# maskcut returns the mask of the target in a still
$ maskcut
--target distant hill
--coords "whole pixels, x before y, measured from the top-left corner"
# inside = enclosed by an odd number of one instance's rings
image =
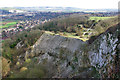
[[[9,14],[12,13],[7,10],[4,10],[0,9],[0,13],[5,14]]]
[[[53,12],[115,12],[119,11],[116,9],[86,9],[71,7],[4,7],[1,9],[8,10],[13,9],[24,10],[33,11],[37,11],[50,12],[48,11]]]

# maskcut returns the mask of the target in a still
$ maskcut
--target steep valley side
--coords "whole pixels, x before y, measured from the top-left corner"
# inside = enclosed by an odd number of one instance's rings
[[[20,77],[21,74],[22,75],[21,78],[26,77],[30,77],[34,78],[39,77],[60,78],[68,78],[66,77],[73,78],[120,78],[119,75],[120,77],[120,63],[119,65],[120,57],[120,29],[119,24],[115,26],[110,28],[105,32],[94,38],[92,38],[93,40],[94,41],[90,42],[92,40],[89,40],[85,42],[79,39],[65,37],[58,35],[44,33],[36,42],[33,46],[29,47],[27,51],[25,53],[18,56],[18,62],[17,62],[15,67],[18,67],[15,69],[20,69],[20,72],[17,73],[11,76],[18,77]],[[26,73],[32,73],[28,75]],[[19,75],[19,76],[15,76],[18,75]]]
[[[108,30],[100,35],[90,44],[86,42],[84,42],[78,39],[62,37],[63,36],[48,34],[44,33],[36,43],[27,51],[26,52],[24,56],[25,60],[36,58],[38,61],[37,65],[38,64],[47,64],[49,76],[46,77],[48,77],[59,78],[57,77],[64,78],[68,77],[73,78],[71,77],[85,78],[89,77],[90,78],[110,78],[110,77],[114,78],[118,78],[119,76],[119,67],[120,65],[118,64],[120,53],[120,31],[119,25],[118,25],[115,27],[109,28]],[[115,30],[113,31],[111,33],[111,30]]]

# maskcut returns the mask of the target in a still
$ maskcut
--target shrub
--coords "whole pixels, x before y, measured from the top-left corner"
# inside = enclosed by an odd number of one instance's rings
[[[14,77],[12,78],[41,78],[45,76],[45,72],[44,68],[40,65],[36,64],[38,65],[33,64],[33,66],[29,66],[29,68],[25,67],[22,67],[20,70],[20,72],[16,72],[10,76]]]
[[[8,73],[10,70],[10,62],[6,59],[3,57],[2,58],[2,76],[5,77]]]
[[[26,67],[22,67],[20,70],[20,72],[26,71],[28,69]]]
[[[27,60],[24,62],[29,63],[31,62],[31,59],[25,59]]]

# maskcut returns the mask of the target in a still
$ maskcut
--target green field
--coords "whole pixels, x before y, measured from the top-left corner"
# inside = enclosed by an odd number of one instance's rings
[[[96,21],[109,19],[112,18],[116,18],[114,17],[90,17],[89,20],[96,20]]]
[[[9,22],[4,25],[2,24],[1,26],[0,24],[0,28],[6,28],[14,25],[18,22]]]

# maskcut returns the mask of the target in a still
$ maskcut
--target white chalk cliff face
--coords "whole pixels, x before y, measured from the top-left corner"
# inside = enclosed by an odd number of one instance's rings
[[[96,77],[94,78],[101,77],[110,77],[111,75],[111,70],[113,70],[115,66],[114,65],[115,60],[115,56],[119,54],[117,54],[118,45],[120,45],[118,37],[118,31],[120,30],[117,30],[113,33],[108,33],[110,32],[101,35],[91,44],[87,45],[89,44],[86,42],[84,42],[78,39],[68,38],[57,35],[53,35],[44,33],[36,43],[32,46],[30,50],[29,50],[25,53],[25,57],[26,59],[29,58],[37,57],[39,59],[39,63],[37,64],[42,63],[49,64],[49,70],[50,71],[52,71],[56,74],[52,74],[54,75],[50,77],[59,77],[63,78],[70,77],[79,77],[83,78],[88,77]],[[50,66],[54,66],[54,68],[51,68]]]
[[[102,35],[99,37],[100,38],[96,40],[93,44],[91,50],[87,53],[89,53],[89,56],[90,64],[96,68],[99,72],[99,73],[104,74],[105,74],[108,75],[108,76],[109,77],[110,77],[109,73],[110,74],[110,70],[113,70],[114,65],[113,67],[113,65],[115,61],[115,56],[117,55],[117,51],[118,41],[119,41],[117,36],[118,35],[114,34],[107,33],[106,35]],[[106,72],[108,73],[108,74],[107,74],[106,73]]]

